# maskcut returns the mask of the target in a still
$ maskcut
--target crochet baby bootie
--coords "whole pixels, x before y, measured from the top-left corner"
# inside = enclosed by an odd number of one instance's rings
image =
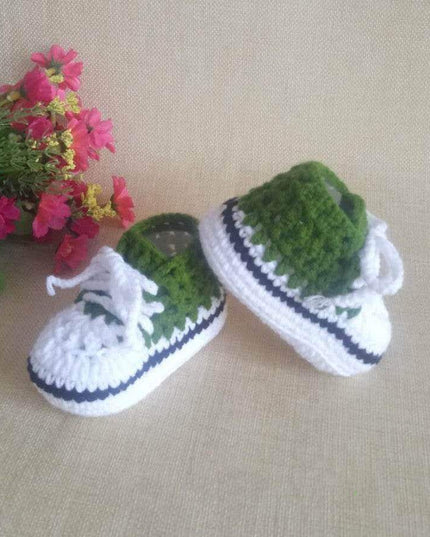
[[[350,192],[331,170],[316,161],[299,165],[240,198],[232,199],[208,214],[200,223],[200,239],[208,262],[224,286],[318,369],[334,374],[347,376],[366,371],[379,362],[391,339],[391,326],[382,296],[396,293],[403,283],[403,267],[399,254],[386,237],[387,224],[366,211],[364,201]],[[381,256],[386,264],[384,275],[380,269]]]
[[[225,295],[205,260],[199,243],[196,220],[184,214],[163,214],[136,224],[122,236],[116,251],[108,247],[103,247],[83,272],[75,278],[64,280],[51,276],[46,280],[49,294],[55,294],[54,287],[69,288],[80,284],[81,290],[74,304],[56,315],[43,330],[32,349],[28,362],[30,378],[42,395],[57,408],[76,414],[90,416],[104,415],[118,412],[138,402],[219,333],[226,319]]]

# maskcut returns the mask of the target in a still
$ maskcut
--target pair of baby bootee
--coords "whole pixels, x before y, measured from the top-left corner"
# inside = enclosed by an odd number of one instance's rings
[[[30,377],[40,393],[57,408],[80,415],[95,416],[118,412],[135,404],[216,336],[224,325],[227,313],[223,285],[315,367],[331,374],[349,376],[366,371],[379,362],[391,339],[391,327],[383,296],[396,293],[403,283],[402,259],[386,236],[387,225],[367,211],[363,199],[350,192],[331,170],[317,162],[309,162],[295,167],[242,197],[231,199],[205,216],[200,223],[185,214],[163,214],[140,222],[124,233],[116,249],[103,247],[79,276],[67,280],[49,276],[47,280],[48,294],[55,294],[55,287],[66,288],[80,285],[80,291],[73,305],[56,315],[46,326],[35,343],[28,360]]]

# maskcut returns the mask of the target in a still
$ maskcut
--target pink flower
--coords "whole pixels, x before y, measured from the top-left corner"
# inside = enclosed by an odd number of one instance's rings
[[[20,218],[20,211],[15,205],[15,199],[8,198],[4,196],[0,196],[0,239],[4,239],[7,235],[15,230],[15,226],[14,222]]]
[[[78,235],[85,235],[89,238],[94,238],[98,234],[99,230],[99,225],[89,216],[85,216],[78,219],[73,222],[70,229]]]
[[[52,134],[54,129],[52,122],[48,119],[44,117],[30,117],[28,121],[27,134],[32,138],[37,139],[41,139]]]
[[[50,243],[58,239],[58,235],[59,236],[61,232],[59,231],[55,231],[51,229],[49,229],[46,235],[45,235],[41,237],[36,237],[33,235],[35,243],[41,243],[39,244],[46,243]]]
[[[44,71],[37,67],[32,70],[27,72],[23,79],[12,85],[2,85],[0,88],[0,94],[8,94],[14,92],[18,92],[17,96],[12,99],[14,103],[12,109],[19,109],[32,107],[34,105],[39,102],[47,105],[55,96],[56,92],[56,88],[50,83],[48,78]]]
[[[113,182],[114,193],[111,199],[112,203],[114,209],[120,217],[123,228],[127,228],[135,221],[135,216],[132,209],[134,206],[133,201],[127,190],[124,177],[112,176]]]
[[[21,88],[21,93],[25,101],[31,106],[39,102],[47,105],[55,96],[56,91],[54,86],[50,83],[48,78],[44,72],[36,66],[33,70],[28,72],[23,78]]]
[[[82,194],[86,194],[88,188],[87,184],[82,181],[74,180],[68,180],[61,182],[68,191],[68,195],[72,197],[77,206],[80,207],[82,203]]]
[[[82,62],[74,62],[64,66],[62,70],[62,73],[64,77],[64,82],[59,84],[60,88],[67,87],[74,91],[78,90],[80,86],[80,82],[79,77],[82,72],[83,66]]]
[[[87,170],[88,166],[88,161],[89,139],[87,128],[84,122],[73,117],[68,123],[67,127],[71,132],[73,138],[73,142],[70,148],[75,152],[74,159],[75,168],[71,171],[75,173]]]
[[[78,90],[80,86],[79,76],[81,75],[83,66],[82,62],[73,62],[77,55],[77,52],[71,49],[66,53],[59,45],[52,45],[47,55],[40,53],[35,53],[31,55],[31,60],[40,66],[46,69],[53,69],[55,70],[54,74],[62,74],[65,80],[59,84],[59,88],[64,89],[67,87],[74,91]]]
[[[101,112],[95,107],[90,110],[82,110],[79,117],[84,121],[88,129],[90,146],[89,152],[89,156],[95,160],[99,160],[99,154],[96,152],[105,147],[113,153],[115,152],[114,141],[111,131],[112,129],[112,124],[111,120],[101,120]]]
[[[55,254],[55,263],[54,272],[58,274],[60,272],[65,268],[74,269],[87,257],[88,237],[85,235],[81,235],[75,238],[70,234],[66,234]]]
[[[13,91],[19,91],[20,87],[22,83],[22,80],[13,85],[7,84],[5,84],[0,86],[0,95],[1,95],[12,92]]]
[[[59,230],[63,228],[67,219],[71,214],[70,208],[67,204],[67,197],[62,195],[57,195],[42,193],[40,199],[37,213],[32,225],[33,229],[33,233],[35,237],[39,238],[47,234],[48,230],[51,229]]]

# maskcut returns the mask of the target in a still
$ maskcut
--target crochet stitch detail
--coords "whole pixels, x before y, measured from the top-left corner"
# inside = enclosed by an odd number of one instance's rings
[[[165,213],[140,222],[135,225],[122,235],[116,250],[123,256],[125,261],[155,282],[159,287],[157,298],[164,306],[164,312],[154,314],[151,319],[154,329],[151,340],[154,344],[163,336],[169,339],[175,327],[184,331],[187,316],[194,322],[197,318],[199,305],[209,309],[213,297],[219,298],[221,294],[220,287],[202,252],[197,229],[197,220],[190,216],[178,213]],[[164,254],[147,238],[148,233],[177,230],[186,231],[191,234],[192,240],[185,250],[171,257]]]
[[[289,275],[288,284],[290,288],[301,288],[302,297],[318,294],[329,297],[349,292],[351,285],[360,275],[360,264],[359,251],[363,247],[367,232],[367,219],[364,201],[357,195],[350,193],[346,186],[329,168],[318,162],[308,162],[293,167],[289,172],[278,175],[269,182],[252,190],[239,200],[239,207],[245,214],[244,224],[257,229],[251,241],[256,245],[261,244],[265,246],[264,262],[277,261],[276,275]]]
[[[187,343],[200,334],[212,324],[214,320],[218,318],[224,309],[225,305],[225,297],[223,297],[215,308],[212,304],[212,312],[208,317],[204,317],[180,339],[171,345],[160,349],[153,346],[154,351],[135,373],[126,380],[121,382],[114,387],[110,386],[104,389],[98,388],[92,391],[86,389],[79,391],[75,387],[68,389],[63,385],[57,385],[54,381],[51,385],[38,375],[34,368],[30,358],[28,358],[27,369],[30,375],[31,380],[41,389],[50,394],[65,401],[73,401],[80,403],[86,401],[90,402],[100,400],[104,400],[108,397],[117,395],[125,390],[139,379],[147,372],[158,365],[164,360],[176,352],[182,349]]]
[[[234,250],[261,286],[272,296],[288,306],[304,319],[308,319],[313,323],[319,326],[341,342],[349,354],[366,364],[374,364],[378,363],[382,356],[368,351],[357,343],[337,322],[321,316],[307,308],[304,303],[289,293],[285,292],[280,286],[276,286],[267,273],[264,272],[256,263],[249,250],[244,243],[238,229],[235,225],[233,214],[233,209],[236,203],[236,198],[226,202],[221,215],[229,241],[234,245]]]

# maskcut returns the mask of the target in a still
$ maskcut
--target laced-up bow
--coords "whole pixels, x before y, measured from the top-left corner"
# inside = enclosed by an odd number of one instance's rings
[[[139,325],[149,334],[153,334],[153,325],[150,318],[154,313],[160,313],[165,309],[161,302],[146,302],[143,297],[144,291],[156,296],[159,286],[125,262],[121,255],[109,247],[102,247],[86,269],[74,278],[62,279],[51,275],[46,279],[47,291],[50,296],[55,295],[55,286],[59,288],[70,288],[80,285],[82,290],[86,291],[86,298],[100,305],[123,322],[125,328],[124,339],[129,345],[138,344],[140,337]]]

